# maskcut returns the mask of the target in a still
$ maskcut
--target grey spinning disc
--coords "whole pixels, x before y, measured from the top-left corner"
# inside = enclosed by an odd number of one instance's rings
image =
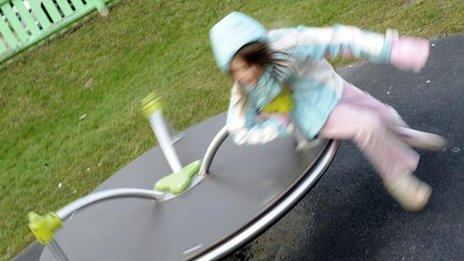
[[[300,152],[294,151],[295,143],[292,138],[282,139],[263,145],[255,146],[236,146],[229,136],[220,147],[213,161],[210,174],[188,192],[167,201],[158,203],[152,200],[132,198],[122,198],[101,202],[74,213],[57,233],[56,240],[70,260],[178,260],[202,257],[219,257],[241,246],[262,232],[295,205],[322,174],[330,163],[338,146],[337,142],[325,141],[311,149]],[[124,167],[97,188],[97,191],[116,188],[135,188],[152,189],[155,181],[172,172],[158,146],[142,155]],[[202,158],[213,138],[225,123],[225,115],[221,114],[188,129],[182,139],[174,145],[183,165]],[[40,260],[53,260],[53,256],[45,247]]]

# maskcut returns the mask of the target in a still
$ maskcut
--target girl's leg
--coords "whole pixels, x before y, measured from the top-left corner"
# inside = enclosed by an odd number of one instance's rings
[[[375,112],[348,104],[342,101],[333,111],[318,135],[319,137],[333,139],[348,139],[354,141],[357,146],[374,166],[384,179],[392,178],[403,172],[408,172],[412,173],[416,169],[419,158],[418,154],[410,148],[394,135],[390,132],[383,122]]]
[[[381,102],[358,88],[347,82],[346,82],[344,86],[342,97],[342,101],[360,108],[364,108],[376,112],[385,125],[399,137],[410,146],[431,150],[441,150],[445,145],[445,140],[441,137],[437,135],[412,129],[406,124],[394,108]]]
[[[413,210],[419,210],[426,204],[430,196],[431,190],[429,186],[411,175],[417,167],[419,158],[418,154],[394,135],[386,126],[377,113],[364,108],[357,107],[342,101],[334,110],[331,114],[326,123],[319,133],[319,137],[333,139],[348,139],[353,141],[377,170],[380,174],[388,190],[406,209]]]

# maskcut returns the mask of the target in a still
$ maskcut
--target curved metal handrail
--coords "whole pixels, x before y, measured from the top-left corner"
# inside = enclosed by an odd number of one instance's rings
[[[163,194],[152,190],[141,189],[131,188],[120,188],[118,189],[113,189],[105,190],[93,193],[78,199],[70,203],[56,212],[58,217],[63,220],[70,216],[73,213],[78,210],[101,201],[114,198],[127,197],[134,197],[152,199],[158,201],[162,198]]]
[[[155,191],[151,190],[128,188],[121,188],[117,189],[113,189],[105,190],[90,194],[84,197],[78,199],[68,204],[64,207],[58,210],[55,214],[62,220],[64,220],[78,210],[101,201],[109,199],[125,197],[132,197],[152,199],[158,201],[162,198],[163,194]],[[64,252],[54,238],[46,245],[50,250],[55,258],[56,259],[62,261],[67,261],[68,259]]]
[[[201,177],[210,173],[210,168],[215,155],[217,152],[220,146],[225,140],[229,135],[227,126],[224,126],[216,135],[210,144],[203,158],[201,166],[200,165],[199,176]],[[302,138],[294,133],[293,134],[294,138],[298,143],[297,150],[302,150],[300,149],[308,148],[319,145],[324,139],[317,138],[311,141],[306,141],[300,146],[302,142]]]
[[[200,167],[199,176],[203,176],[208,174],[210,173],[210,169],[212,162],[213,159],[220,146],[229,135],[228,129],[225,125],[216,135],[210,144],[203,158],[202,163]]]

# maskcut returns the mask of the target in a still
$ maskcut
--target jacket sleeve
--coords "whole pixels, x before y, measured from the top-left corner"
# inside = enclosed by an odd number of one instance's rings
[[[238,85],[234,84],[232,90],[229,108],[227,114],[227,125],[229,132],[232,136],[235,143],[239,145],[248,144],[262,144],[273,140],[281,136],[285,136],[287,133],[286,127],[277,115],[264,119],[260,117],[251,102],[244,102],[242,97],[238,92]]]
[[[369,59],[373,61],[384,63],[388,63],[390,59],[392,43],[393,38],[398,35],[396,30],[387,30],[385,35],[363,30],[359,28],[351,26],[337,24],[332,27],[315,27],[299,26],[295,28],[286,28],[274,30],[269,33],[271,44],[274,49],[283,51],[289,53],[293,51],[307,54],[314,59],[332,58],[341,56],[346,57],[355,57]]]

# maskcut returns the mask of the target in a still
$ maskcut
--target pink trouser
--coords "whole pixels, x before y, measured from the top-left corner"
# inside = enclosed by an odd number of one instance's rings
[[[348,139],[353,141],[384,179],[390,179],[402,173],[415,171],[419,158],[418,154],[403,141],[400,137],[408,135],[409,128],[393,108],[379,101],[347,82],[344,86],[341,100],[329,117],[327,121],[319,133],[319,137],[334,139]]]

